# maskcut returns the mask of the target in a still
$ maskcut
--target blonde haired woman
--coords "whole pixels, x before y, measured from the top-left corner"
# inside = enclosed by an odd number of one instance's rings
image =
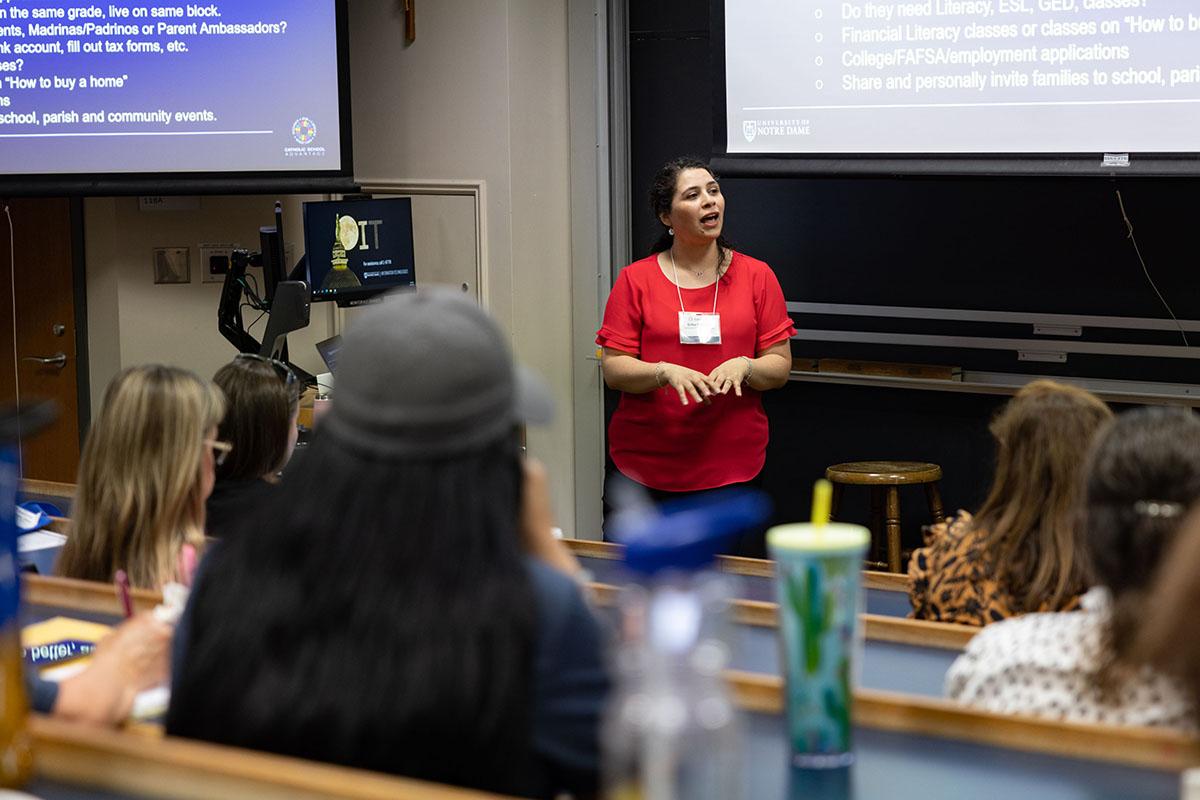
[[[62,576],[108,582],[118,569],[125,569],[134,587],[157,588],[173,580],[187,580],[183,545],[203,546],[205,502],[214,484],[215,452],[222,456],[229,446],[214,439],[226,405],[219,389],[191,372],[173,367],[153,365],[125,369],[109,384],[101,412],[88,433],[82,453],[70,533],[57,566]]]

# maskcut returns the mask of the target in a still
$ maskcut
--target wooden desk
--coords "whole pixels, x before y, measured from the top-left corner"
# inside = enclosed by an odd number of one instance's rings
[[[866,687],[934,697],[941,697],[946,670],[976,630],[938,623],[898,619],[866,614],[863,618],[866,643],[864,647],[861,682]],[[61,614],[109,624],[119,622],[122,610],[110,585],[69,579],[26,575],[24,579],[24,625]],[[776,619],[777,609],[773,604],[739,600],[733,607],[731,633],[732,667],[743,671],[779,675],[780,667]],[[590,588],[602,614],[613,614],[617,587],[594,583]],[[160,601],[160,594],[145,590],[135,590],[132,594],[137,610],[149,610]]]
[[[907,593],[907,577],[885,572],[863,571],[863,583],[866,593],[866,609],[868,613],[884,616],[906,617],[911,607]],[[721,570],[740,577],[736,585],[740,596],[750,600],[773,602],[775,598],[773,578],[774,561],[723,556],[718,561]],[[611,543],[566,539],[565,543],[572,550],[597,583],[618,584],[623,582],[622,546]],[[69,521],[66,517],[55,517],[48,528],[65,535]],[[74,491],[73,484],[56,484]]]
[[[951,664],[978,629],[955,625],[866,614],[862,618],[865,640],[862,655],[860,682],[863,687],[931,697],[942,697],[944,690],[944,677]],[[782,673],[777,626],[777,607],[774,603],[734,600],[730,614],[733,624],[729,628],[730,666],[737,670],[778,676]],[[591,584],[589,588],[600,613],[614,619],[617,587],[603,584]]]
[[[206,798],[400,798],[404,800],[488,800],[492,795],[367,772],[161,736],[161,728],[140,725],[131,731],[112,731],[67,723],[35,715],[31,720],[38,779],[28,788],[42,798],[78,798],[76,787],[101,788],[112,797]],[[115,625],[122,617],[122,608],[111,585],[64,578],[29,575],[22,578],[23,616],[28,622],[62,614]],[[130,592],[137,611],[148,611],[161,601],[161,593],[136,588]]]
[[[862,683],[865,687],[930,696],[942,696],[945,673],[954,659],[978,629],[972,627],[908,619],[868,613],[862,617],[866,645],[863,652]],[[84,581],[29,575],[24,578],[26,608],[24,624],[51,617],[64,610],[94,621],[113,623],[120,620],[121,609],[111,586]],[[742,670],[770,674],[780,674],[780,660],[777,630],[778,607],[772,602],[735,600],[731,609],[731,632],[732,666]],[[596,583],[591,586],[593,597],[601,609],[611,610],[618,590],[612,585]],[[137,589],[132,595],[139,610],[153,608],[159,601],[158,593]]]
[[[912,608],[907,593],[907,576],[892,573],[864,570],[863,583],[866,594],[866,608],[869,613],[904,618]],[[739,576],[736,589],[739,597],[750,600],[774,602],[774,561],[727,556],[719,556],[718,567],[722,572]],[[564,543],[571,549],[597,582],[615,584],[623,583],[623,547],[613,543],[571,539],[563,539]]]
[[[27,494],[50,498],[70,500],[75,496],[76,485],[72,483],[66,483],[28,479],[22,479],[20,485],[20,491]]]
[[[859,691],[855,703],[855,749],[858,762],[848,771],[801,775],[789,772],[778,683],[758,676],[731,674],[728,679],[744,712],[742,768],[745,797],[760,800],[913,798],[949,800],[1026,797],[1041,800],[1154,800],[1178,797],[1179,770],[1200,761],[1197,741],[1168,732],[1064,724],[974,712],[936,701],[916,701],[883,693]],[[36,717],[31,720],[38,777],[28,789],[49,800],[78,796],[80,788],[105,791],[107,797],[212,798],[396,798],[403,800],[494,800],[495,796],[387,776],[167,737],[158,740],[137,734],[107,731]],[[797,791],[801,779],[810,782]]]
[[[51,503],[59,508],[64,515],[69,515],[76,489],[75,484],[26,479],[21,479],[18,502],[37,501]]]
[[[161,736],[161,729],[150,728],[154,736],[145,736],[146,725],[125,733],[71,724],[35,715],[30,721],[35,747],[37,778],[29,789],[43,798],[79,797],[71,787],[101,788],[114,797],[206,798],[399,798],[407,800],[492,800],[498,796],[350,769]],[[71,579],[30,575],[22,577],[23,616],[31,621],[64,614],[115,625],[122,617],[122,608],[111,585]],[[137,611],[148,611],[161,601],[161,593],[135,588],[130,593]]]
[[[79,788],[104,790],[108,797],[147,797],[197,800],[253,798],[257,800],[302,800],[310,798],[344,798],[348,800],[500,800],[500,796],[381,774],[170,737],[153,738],[137,733],[100,729],[35,715],[29,720],[34,746],[36,779],[28,789],[46,800],[79,797]]]
[[[727,678],[743,711],[743,765],[745,796],[754,800],[915,798],[949,800],[1027,797],[1042,800],[1153,800],[1177,797],[1180,769],[1200,762],[1200,745],[1193,739],[1168,732],[1067,724],[973,712],[945,703],[860,690],[855,697],[855,746],[857,763],[848,771],[796,776],[787,767],[788,746],[783,730],[781,687],[773,679],[732,673]],[[102,730],[36,717],[30,721],[37,761],[37,780],[28,788],[48,800],[78,796],[79,788],[103,790],[108,797],[211,798],[396,798],[403,800],[496,800],[494,796],[382,775],[168,737],[156,739],[133,733]],[[796,791],[801,777],[810,783]]]
[[[789,770],[782,715],[782,680],[777,676],[736,672],[726,674],[738,704],[744,711],[743,767],[746,797],[754,800],[844,798],[910,798],[949,800],[1025,797],[1041,800],[1113,800],[1175,798],[1178,792],[1178,770],[1200,762],[1200,741],[1173,732],[1061,723],[973,711],[943,700],[860,688],[855,695],[856,766],[850,771],[826,774],[823,786],[805,785],[797,794]],[[309,797],[311,789],[336,797],[392,797],[437,800],[483,800],[481,795],[381,776],[167,738],[159,742],[131,734],[90,730],[87,736],[70,726],[39,719],[34,724],[40,778],[31,789],[48,798],[62,797],[62,785],[95,786],[127,796],[140,793],[163,797]],[[26,601],[66,611],[119,615],[117,599],[108,585],[33,576],[25,581]],[[158,601],[155,592],[135,591],[135,605],[145,609]],[[611,599],[613,589],[597,588],[598,597]],[[770,631],[747,620],[742,627]],[[853,793],[847,794],[845,780],[853,782]]]
[[[975,627],[908,619],[904,616],[910,607],[905,576],[866,571],[863,578],[867,612],[862,618],[865,640],[860,681],[864,687],[935,697],[942,697],[946,670],[979,629]],[[732,665],[739,670],[780,675],[777,622],[772,561],[722,556],[717,562],[720,570],[737,577],[747,599],[734,600],[730,614],[735,624],[731,631]],[[579,540],[564,540],[594,577],[605,584],[592,587],[600,606],[611,605],[617,589],[613,584],[624,582],[621,545]]]
[[[1178,797],[1180,770],[1200,762],[1200,741],[1178,733],[1148,729],[1063,723],[974,711],[943,700],[910,697],[862,689],[855,693],[854,767],[845,770],[814,774],[788,770],[789,744],[784,730],[782,686],[779,678],[733,673],[728,676],[739,706],[744,709],[743,785],[746,797],[797,800],[873,800],[877,798],[936,800],[1010,800],[1015,797],[1042,800],[1171,800]]]
[[[21,579],[23,604],[72,612],[83,612],[104,616],[111,621],[119,621],[123,616],[123,609],[113,586],[109,584],[58,577],[34,575],[24,575]],[[149,611],[161,602],[161,593],[145,589],[130,589],[130,595],[136,611]]]

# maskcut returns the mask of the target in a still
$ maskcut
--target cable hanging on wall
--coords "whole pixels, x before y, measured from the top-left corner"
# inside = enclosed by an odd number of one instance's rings
[[[1121,215],[1126,227],[1127,237],[1131,243],[1147,280],[1168,314],[1175,323],[1183,340],[1184,347],[1190,347],[1186,333],[1182,325],[1153,280],[1134,234],[1134,227],[1126,211],[1120,189],[1115,190]]]

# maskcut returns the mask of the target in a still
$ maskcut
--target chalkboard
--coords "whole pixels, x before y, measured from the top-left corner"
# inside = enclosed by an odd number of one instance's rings
[[[1116,183],[1106,180],[992,179],[728,179],[721,184],[727,199],[727,233],[743,249],[773,264],[789,300],[1143,317],[1167,316],[1147,281],[1127,234],[1115,194],[1119,187],[1135,229],[1135,235],[1158,286],[1180,316],[1200,320],[1200,292],[1196,292],[1195,210],[1200,184],[1191,180]]]
[[[1167,316],[1142,270],[1122,220],[1115,193],[1120,188],[1150,273],[1178,316],[1200,321],[1200,277],[1195,250],[1200,179],[1016,178],[729,178],[721,181],[727,200],[727,234],[736,247],[773,265],[789,301],[1157,318]],[[763,482],[776,504],[776,522],[807,518],[808,488],[829,464],[847,460],[890,458],[932,461],[943,465],[946,508],[975,507],[985,496],[994,449],[986,425],[1005,397],[795,382],[764,397],[772,432]],[[713,155],[713,107],[707,4],[681,0],[629,4],[630,219],[634,256],[644,256],[660,229],[643,199],[654,171],[668,159],[682,154]],[[953,364],[975,370],[1200,384],[1200,363],[1179,359],[1071,355],[1065,364],[1019,362],[1014,351],[793,342],[794,355]],[[1023,338],[1033,338],[1032,325],[958,323],[842,317],[799,317],[798,323],[812,327]],[[1079,340],[1181,345],[1177,331],[1084,330]],[[919,492],[902,497],[906,547],[920,542],[917,528],[929,516]],[[845,517],[865,522],[867,498],[848,493]]]
[[[789,301],[1152,318],[1170,318],[1142,269],[1115,194],[1119,189],[1151,276],[1178,318],[1200,320],[1200,292],[1196,291],[1193,220],[1200,179],[1164,179],[944,177],[932,178],[730,178],[721,181],[727,200],[726,234],[738,249],[771,263]],[[642,197],[655,169],[668,158],[687,153],[709,156],[713,152],[712,79],[707,13],[703,5],[672,0],[657,4],[633,4],[630,11],[631,228],[635,255],[643,255],[660,230]],[[1200,383],[1200,364],[1181,359],[1070,355],[1066,364],[1018,364],[1015,351],[953,350],[880,346],[796,344],[797,355],[945,362],[977,370]],[[800,324],[811,327],[1034,339],[1032,325],[925,324],[864,318],[799,319]],[[1183,344],[1178,331],[1085,330],[1079,340],[1168,345]],[[1200,347],[1200,331],[1190,337]]]

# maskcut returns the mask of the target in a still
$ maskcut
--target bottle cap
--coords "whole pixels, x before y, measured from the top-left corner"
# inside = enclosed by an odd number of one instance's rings
[[[646,506],[622,511],[612,519],[617,540],[625,545],[625,564],[631,571],[644,575],[652,575],[665,570],[697,571],[711,564],[734,534],[762,523],[770,513],[771,503],[764,493],[747,490],[714,491],[715,492],[665,503],[658,507]]]

